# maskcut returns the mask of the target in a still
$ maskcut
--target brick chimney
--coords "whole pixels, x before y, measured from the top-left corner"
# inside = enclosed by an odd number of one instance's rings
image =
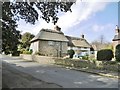
[[[56,25],[54,28],[54,30],[60,32],[61,30],[61,28],[60,27]]]
[[[84,38],[84,34],[81,34],[81,38]]]

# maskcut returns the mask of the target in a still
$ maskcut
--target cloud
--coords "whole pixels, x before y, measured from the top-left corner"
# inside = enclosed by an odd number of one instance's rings
[[[92,30],[95,32],[100,32],[105,30],[109,30],[109,29],[113,28],[114,25],[112,24],[100,25],[96,24],[92,26]]]
[[[79,24],[83,21],[87,20],[97,13],[98,12],[104,10],[104,9],[107,5],[109,3],[101,2],[82,2],[79,0],[77,0],[76,5],[75,3],[72,7],[72,13],[70,12],[65,13],[64,15],[60,16],[59,20],[57,24],[62,27],[63,31],[69,30],[69,28],[73,27],[78,24]]]
[[[104,9],[107,5],[109,3],[101,2],[94,2],[96,1],[92,2],[82,2],[81,0],[77,0],[75,4],[73,5],[71,9],[72,9],[72,12],[70,12],[59,14],[59,19],[57,25],[61,27],[63,32],[68,31],[68,30],[76,25],[77,25],[84,21],[89,19],[90,18],[98,12],[104,10]],[[38,33],[40,29],[45,28],[53,29],[54,27],[53,23],[46,23],[43,19],[39,19],[38,23],[37,21],[36,24],[37,25],[30,27],[32,26],[28,25],[28,29],[26,30],[25,30],[26,28],[27,27],[23,25],[19,25],[19,28],[24,29],[21,31],[25,32],[25,31],[29,30],[30,31],[34,34],[37,34]],[[24,28],[22,27],[26,27]]]

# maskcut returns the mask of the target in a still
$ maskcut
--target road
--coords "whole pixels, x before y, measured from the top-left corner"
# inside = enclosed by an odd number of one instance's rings
[[[17,57],[14,57],[2,56],[1,59],[4,65],[9,66],[9,70],[11,68],[17,69],[15,70],[21,72],[21,73],[24,77],[25,73],[32,77],[36,78],[35,79],[44,81],[48,83],[53,83],[57,84],[54,86],[62,86],[64,88],[118,88],[118,79],[114,78],[110,78],[97,75],[83,72],[72,70],[64,68],[54,65],[42,65],[36,62],[33,62],[25,61]],[[13,78],[15,77],[10,77]],[[34,84],[33,86],[35,86]],[[4,71],[3,72],[4,74]],[[4,79],[4,76],[3,77]]]

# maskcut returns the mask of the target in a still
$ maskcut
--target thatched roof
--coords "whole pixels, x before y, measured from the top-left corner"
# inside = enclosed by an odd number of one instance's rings
[[[82,38],[75,37],[67,36],[66,36],[69,41],[68,44],[68,46],[75,47],[89,47],[90,49],[91,46],[87,41],[86,39]]]
[[[37,40],[48,40],[57,41],[61,41],[68,42],[68,39],[65,37],[63,32],[59,31],[55,30],[57,31],[49,29],[48,29],[41,29],[37,35],[30,41],[33,42]]]

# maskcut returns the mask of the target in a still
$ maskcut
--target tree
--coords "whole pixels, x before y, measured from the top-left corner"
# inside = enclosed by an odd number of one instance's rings
[[[40,2],[20,2],[12,3],[11,6],[12,11],[17,20],[21,19],[20,18],[25,20],[25,21],[30,23],[35,24],[35,21],[38,20],[39,15],[38,11],[39,10],[41,13],[40,17],[46,21],[48,23],[52,20],[53,23],[56,24],[58,20],[59,19],[57,14],[61,11],[62,12],[64,12],[71,11],[71,7],[76,0],[62,0],[64,1],[56,0],[42,0],[42,1],[40,0]],[[36,10],[35,7],[38,9],[38,10]]]
[[[98,39],[93,41],[92,43],[91,43],[93,47],[97,50],[105,49],[109,49],[113,50],[112,43],[105,40],[105,39],[104,35],[100,35]]]
[[[119,43],[116,47],[115,55],[116,61],[120,61],[120,45]]]
[[[17,25],[16,22],[12,17],[13,15],[11,11],[9,5],[10,7],[10,3],[8,1],[7,3],[3,3],[2,6],[2,21],[1,19],[2,25],[2,51],[4,51],[6,53],[17,51],[17,46],[19,43],[20,35],[20,31],[16,30]]]
[[[38,20],[39,15],[38,11],[39,9],[41,12],[41,13],[40,17],[45,20],[45,21],[49,23],[51,19],[49,18],[52,18],[53,23],[56,24],[58,20],[58,16],[57,15],[59,11],[65,12],[70,11],[71,11],[71,7],[75,1],[70,2],[70,0],[66,0],[62,2],[61,2],[58,0],[57,0],[54,2],[49,2],[45,0],[42,0],[42,2],[29,2],[31,3],[25,2],[14,2],[16,3],[10,2],[2,2],[2,16],[4,16],[0,20],[2,23],[2,40],[3,38],[2,47],[2,51],[9,52],[9,51],[14,52],[12,51],[17,50],[17,46],[19,43],[20,35],[20,31],[16,30],[17,24],[16,22],[21,19],[23,19],[28,23],[35,24],[35,21]],[[36,8],[38,9],[37,11]]]
[[[103,44],[105,41],[105,36],[104,35],[100,35],[99,39],[101,44]]]
[[[29,47],[30,45],[30,41],[34,36],[34,35],[28,32],[27,32],[23,34],[22,37],[22,47],[25,48]]]

